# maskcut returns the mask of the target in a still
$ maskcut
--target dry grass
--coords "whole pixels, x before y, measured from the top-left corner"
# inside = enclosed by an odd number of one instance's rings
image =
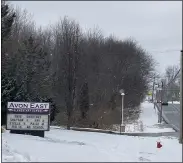
[[[80,111],[78,108],[73,111],[72,120],[72,125],[70,125],[74,127],[87,128],[92,128],[110,130],[114,130],[114,124],[120,124],[120,116],[121,112],[119,108],[119,107],[115,109],[111,109],[103,106],[102,108],[90,108],[90,110],[88,111],[86,119],[82,119],[81,116]],[[61,125],[67,125],[67,117],[66,112],[62,112],[57,115],[55,119],[55,122],[52,123],[52,125],[60,126]],[[124,121],[127,123],[129,123],[129,121],[134,122],[138,119],[138,114],[136,113],[132,114],[130,119],[128,115],[124,115]],[[141,131],[143,127],[138,124],[138,128],[141,128]]]
[[[1,127],[1,133],[4,133],[5,132],[5,128],[2,126]]]

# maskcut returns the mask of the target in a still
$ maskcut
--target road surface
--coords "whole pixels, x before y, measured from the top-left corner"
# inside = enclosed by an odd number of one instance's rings
[[[177,130],[179,131],[180,127],[180,104],[168,104],[168,106],[164,106],[162,107],[163,111],[163,113],[166,117],[171,125],[173,125],[176,129]]]

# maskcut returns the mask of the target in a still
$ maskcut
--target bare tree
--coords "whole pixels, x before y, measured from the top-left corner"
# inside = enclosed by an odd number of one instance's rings
[[[173,78],[174,78],[177,73],[179,69],[180,68],[176,65],[172,65],[174,66],[168,66],[165,71],[166,76],[169,83]]]
[[[166,81],[164,84],[167,85],[164,91],[164,96],[165,100],[172,101],[173,104],[173,101],[179,101],[180,99],[179,92],[180,94],[180,72],[178,75],[179,70],[179,66],[175,65],[171,65],[173,66],[168,66],[165,71],[165,75],[167,80]]]
[[[58,59],[60,58],[61,67],[58,69],[63,70],[59,72],[62,73],[62,77],[63,82],[62,83],[65,89],[65,104],[66,102],[68,121],[67,128],[70,129],[72,113],[74,108],[74,103],[76,95],[76,89],[77,75],[78,63],[80,52],[80,48],[81,38],[82,34],[79,25],[74,20],[70,20],[66,17],[58,23],[56,27],[55,33],[56,35],[55,39],[56,43],[55,52],[57,53]]]

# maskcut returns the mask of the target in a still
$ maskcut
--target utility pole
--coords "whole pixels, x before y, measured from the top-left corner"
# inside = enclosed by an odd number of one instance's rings
[[[154,100],[153,105],[154,103],[154,109],[156,110],[157,101],[158,97],[158,92],[157,88],[156,88]]]
[[[157,94],[157,104],[159,109],[160,107],[160,111],[158,108],[158,123],[161,123],[161,109],[162,111],[161,106],[162,108],[161,101],[162,90],[161,85],[160,87],[158,83]]]
[[[163,81],[161,81],[161,90],[160,95],[161,93],[160,98],[161,102],[160,103],[160,123],[162,123],[162,110],[163,96]]]
[[[157,107],[159,107],[159,104],[158,104],[160,100],[159,96],[160,98],[159,94],[160,96],[160,88],[158,86],[157,93],[157,103],[156,101]],[[160,122],[160,112],[158,108],[158,122],[159,124]]]
[[[152,97],[152,101],[154,104],[154,94],[155,82],[155,76],[154,76],[153,80],[153,84]]]
[[[163,96],[163,89],[164,85],[162,84],[164,84],[162,79],[161,84],[161,85],[158,90],[158,102],[160,105],[160,110],[158,116],[158,123],[162,123],[162,110]]]
[[[182,57],[183,54],[182,54],[183,50],[181,50],[180,63],[180,75],[181,73],[180,78],[180,134],[179,141],[182,145],[183,139],[182,134],[183,136],[182,123],[182,108],[183,110],[182,100],[183,96],[182,95],[182,76],[183,78],[182,73],[183,67],[182,69],[183,60],[182,62],[183,58],[183,55]]]

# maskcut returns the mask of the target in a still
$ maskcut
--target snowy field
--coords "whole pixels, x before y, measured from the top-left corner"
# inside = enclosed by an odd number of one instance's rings
[[[62,129],[52,129],[45,134],[45,138],[42,138],[34,136],[11,134],[7,131],[4,133],[2,133],[2,161],[5,162],[71,162],[128,162],[182,162],[182,146],[176,138],[166,137],[138,137],[106,134],[74,131],[70,130],[70,131]],[[155,118],[148,110],[152,104],[148,103],[143,103],[142,106],[143,111],[141,116],[141,120],[145,124],[144,129],[146,131],[152,131],[151,127],[158,121],[155,122]],[[160,149],[156,148],[156,145],[159,140],[163,146]],[[156,110],[151,110],[153,113]]]
[[[49,132],[46,132],[46,137],[44,138],[11,134],[7,132],[2,134],[2,160],[8,162],[49,162],[56,162],[61,161],[70,162],[93,162],[91,161],[98,162],[121,162],[125,161],[138,162],[149,162],[154,161],[165,162],[177,162],[182,161],[182,145],[179,144],[177,139],[173,138],[160,137],[156,138],[152,137],[137,137],[114,135],[98,133],[92,133],[82,132],[53,129]],[[156,146],[157,141],[161,141],[163,147],[159,149]]]

